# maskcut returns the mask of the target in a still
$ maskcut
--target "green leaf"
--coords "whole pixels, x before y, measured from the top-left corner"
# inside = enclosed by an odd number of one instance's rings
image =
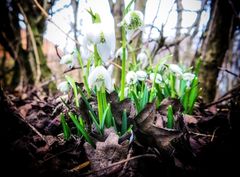
[[[63,130],[64,135],[64,139],[67,140],[70,138],[71,134],[71,133],[70,129],[65,119],[65,117],[63,113],[61,113],[60,118]]]
[[[77,128],[81,133],[88,143],[92,145],[94,148],[95,146],[95,145],[91,139],[89,135],[85,129],[85,128],[86,127],[82,126],[81,125],[74,115],[74,114],[70,112],[68,113],[73,122]]]
[[[199,94],[199,88],[198,77],[195,77],[192,82],[191,87],[191,89],[189,95],[188,111],[189,114],[192,114],[194,105],[196,101]]]
[[[148,90],[145,84],[144,85],[144,89],[142,94],[143,94],[140,105],[140,111],[143,109],[148,102]]]
[[[124,109],[122,117],[122,121],[121,130],[121,135],[123,135],[127,130],[127,116],[126,109]]]
[[[173,129],[174,122],[174,118],[172,106],[170,104],[167,109],[167,128],[172,129]]]
[[[107,107],[105,110],[103,115],[101,124],[100,125],[101,130],[104,130],[104,124],[109,110],[110,106],[109,103]]]
[[[131,6],[133,3],[134,2],[137,0],[131,0],[128,4],[124,11],[124,17],[130,10]]]
[[[133,91],[131,91],[131,94],[136,107],[138,112],[140,112],[140,106],[138,98],[135,92]]]
[[[80,108],[79,107],[78,92],[78,90],[74,79],[69,76],[66,75],[65,77],[68,82],[71,86],[72,87],[75,99],[75,103],[76,107]]]

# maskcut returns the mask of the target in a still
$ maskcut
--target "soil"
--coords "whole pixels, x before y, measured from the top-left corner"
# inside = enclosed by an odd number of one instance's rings
[[[229,99],[217,102],[211,105],[205,105],[199,102],[196,108],[193,116],[177,114],[178,120],[174,131],[170,130],[164,129],[165,109],[170,101],[176,110],[181,109],[176,101],[172,100],[166,100],[162,105],[161,109],[157,110],[151,104],[147,105],[148,109],[143,110],[136,120],[133,119],[134,127],[133,133],[135,137],[133,141],[129,141],[130,136],[120,137],[115,133],[113,129],[106,129],[104,136],[101,140],[95,137],[96,144],[96,148],[85,142],[82,137],[74,136],[68,141],[64,141],[60,119],[60,113],[65,111],[58,94],[54,96],[49,96],[41,90],[34,88],[29,89],[26,93],[16,94],[9,93],[5,91],[0,90],[0,108],[1,126],[0,130],[1,142],[0,151],[1,155],[0,172],[6,176],[25,176],[48,177],[52,176],[65,177],[92,176],[160,176],[164,177],[217,176],[237,176],[239,173],[238,165],[239,155],[239,149],[238,136],[240,128],[240,87],[228,93]],[[120,103],[118,107],[124,107],[126,103]]]

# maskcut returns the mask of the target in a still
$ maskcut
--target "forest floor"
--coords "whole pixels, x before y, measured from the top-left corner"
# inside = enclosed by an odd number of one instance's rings
[[[104,137],[96,142],[96,148],[93,148],[80,137],[74,136],[68,141],[64,141],[62,127],[60,121],[60,113],[64,111],[63,105],[59,99],[59,95],[49,96],[45,93],[36,89],[29,89],[24,93],[19,95],[0,91],[1,141],[0,151],[1,155],[0,169],[2,174],[7,174],[7,176],[14,176],[16,172],[20,176],[27,176],[46,177],[50,176],[67,177],[90,176],[159,176],[166,177],[215,176],[219,175],[228,176],[236,176],[239,172],[238,165],[240,147],[238,142],[240,126],[240,88],[239,86],[227,94],[217,102],[211,105],[205,105],[199,102],[192,116],[188,115],[181,116],[182,122],[179,122],[180,132],[169,132],[162,129],[156,133],[153,127],[148,127],[153,133],[149,135],[144,134],[143,130],[146,129],[147,123],[134,132],[136,136],[133,141],[129,141],[129,134],[125,137],[120,137],[111,129],[106,129]],[[151,112],[145,112],[140,118],[145,117],[146,121],[151,116]],[[169,104],[169,99],[164,103]]]

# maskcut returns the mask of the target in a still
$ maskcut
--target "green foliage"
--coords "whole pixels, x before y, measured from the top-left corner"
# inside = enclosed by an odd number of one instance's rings
[[[172,129],[173,129],[174,123],[174,117],[173,110],[171,105],[169,105],[167,109],[167,128]]]

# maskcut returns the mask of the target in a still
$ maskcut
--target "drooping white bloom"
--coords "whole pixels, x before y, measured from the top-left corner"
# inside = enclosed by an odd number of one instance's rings
[[[121,46],[117,51],[115,55],[115,58],[120,58],[122,61],[122,56],[123,58],[122,54],[123,56],[123,50]],[[128,52],[126,47],[126,53],[125,51],[126,55],[126,60],[128,57]]]
[[[109,58],[110,56],[114,56],[116,41],[115,34],[115,30],[114,19],[111,12],[110,6],[108,0],[100,0],[102,1],[96,0],[88,0],[87,3],[88,7],[87,9],[92,11],[94,13],[92,14],[97,14],[100,18],[100,22],[96,23],[94,23],[88,19],[87,22],[84,18],[83,20],[85,25],[84,26],[83,32],[85,35],[87,39],[87,44],[89,49],[89,44],[95,45],[97,46],[97,50],[103,62],[106,62]],[[87,15],[91,16],[90,14]]]
[[[58,90],[64,93],[67,93],[69,91],[70,87],[67,81],[62,81],[64,82],[59,83],[57,87]]]
[[[88,78],[88,83],[90,88],[92,89],[96,87],[98,91],[104,86],[107,90],[108,92],[112,92],[113,91],[113,87],[111,77],[108,71],[102,66],[97,66],[90,74]]]
[[[137,74],[133,71],[129,71],[126,76],[126,83],[129,85],[135,84],[136,83],[138,79],[137,78]]]
[[[145,81],[147,77],[147,73],[144,71],[140,70],[136,72],[137,78],[139,81]]]
[[[182,77],[183,79],[191,82],[194,78],[195,76],[196,75],[191,73],[187,72],[189,73],[183,73]]]
[[[128,40],[135,30],[140,28],[143,24],[143,15],[141,11],[133,10],[135,11],[129,11],[125,16],[120,24],[120,26],[124,26],[127,32],[127,35],[126,36]]]
[[[182,76],[183,80],[186,80],[187,81],[186,84],[188,88],[189,88],[192,81],[195,77],[195,74],[189,73],[184,73]]]
[[[140,11],[135,10],[133,11],[129,11],[125,16],[120,24],[121,26],[125,26],[126,30],[135,30],[142,26],[143,24],[143,13]]]
[[[65,64],[70,68],[71,68],[77,63],[77,59],[71,54],[67,54],[63,56],[62,55],[60,62],[60,64]]]
[[[140,52],[137,56],[137,62],[138,60],[141,64],[141,68],[143,69],[147,67],[148,63],[148,57],[146,53],[144,52]]]
[[[169,69],[174,73],[177,75],[181,75],[180,76],[183,74],[182,70],[178,65],[174,64],[169,64]]]
[[[89,43],[96,45],[97,47],[98,54],[99,54],[102,60],[102,61],[106,62],[113,53],[114,53],[115,49],[115,31],[110,28],[106,24],[102,23],[92,23],[94,24],[89,24],[88,30],[86,33],[86,37]]]
[[[160,74],[156,73],[155,83],[160,84],[162,81],[162,76]],[[154,81],[155,73],[151,73],[150,75],[150,79],[153,83]]]

